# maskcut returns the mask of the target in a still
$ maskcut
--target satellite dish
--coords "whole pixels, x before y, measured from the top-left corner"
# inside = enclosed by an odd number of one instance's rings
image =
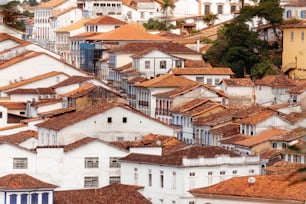
[[[255,183],[256,182],[256,178],[254,177],[249,177],[248,179],[248,183],[251,185]]]

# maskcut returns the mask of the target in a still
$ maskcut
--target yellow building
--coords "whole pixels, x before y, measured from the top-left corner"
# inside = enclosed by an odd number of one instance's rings
[[[295,24],[285,25],[281,28],[283,28],[283,44],[282,65],[282,71],[288,74],[290,78],[297,79],[306,79],[306,22],[302,22]]]

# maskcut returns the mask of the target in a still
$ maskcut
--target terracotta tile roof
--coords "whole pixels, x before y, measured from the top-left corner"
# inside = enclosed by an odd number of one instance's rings
[[[14,64],[16,64],[20,62],[43,54],[44,53],[31,51],[27,51],[23,53],[6,61],[5,61],[1,64],[0,65],[0,69],[3,69],[10,66]]]
[[[283,118],[288,121],[293,123],[297,122],[306,118],[306,113],[290,112],[292,113],[290,113],[286,115],[282,115],[282,119]]]
[[[192,100],[191,100],[184,103],[178,105],[172,108],[171,111],[173,113],[183,113],[193,109],[201,105],[206,104],[212,105],[214,104],[211,100],[204,98],[197,98]]]
[[[129,64],[126,64],[122,66],[114,68],[112,69],[115,71],[119,72],[129,69],[133,68],[132,65],[132,63],[127,63]]]
[[[31,104],[35,107],[47,106],[52,104],[61,103],[62,103],[62,99],[46,99],[38,101],[37,101],[33,104]]]
[[[270,118],[276,114],[276,112],[271,110],[264,110],[266,111],[262,111],[250,116],[240,120],[240,123],[247,124],[252,124],[254,125],[264,121],[268,119],[269,118]]]
[[[5,107],[9,110],[25,110],[26,108],[26,103],[24,102],[0,102],[0,106],[4,106]]]
[[[20,128],[29,126],[26,124],[13,124],[15,125],[11,125],[4,127],[0,128],[0,131],[10,130]]]
[[[230,124],[221,125],[223,126],[218,126],[214,128],[212,128],[209,130],[212,134],[216,134],[224,136],[223,137],[223,138],[238,134],[239,134],[240,130],[240,125],[237,123],[228,123]]]
[[[26,130],[28,131],[22,131],[15,134],[14,134],[3,136],[0,137],[0,143],[6,142],[9,143],[18,145],[19,144],[33,137],[37,139],[38,137],[38,132],[36,131]]]
[[[219,108],[221,110],[226,109],[226,107],[220,104],[216,103],[205,103],[207,104],[202,104],[189,110],[181,114],[183,114],[194,118],[206,113],[208,114],[209,113],[217,112]]]
[[[272,141],[284,141],[289,142],[294,140],[301,139],[301,138],[306,136],[306,128],[302,127],[299,127],[289,130],[286,132],[282,134],[275,137],[271,138]]]
[[[145,77],[137,76],[139,77],[134,77],[128,80],[127,79],[127,83],[133,84],[140,83],[147,80]]]
[[[136,53],[138,53],[149,48],[155,48],[163,52],[175,54],[173,53],[196,53],[195,51],[191,49],[180,43],[166,42],[145,42],[141,43],[129,43],[112,49],[107,52],[113,53],[112,52]]]
[[[250,78],[233,78],[229,79],[221,79],[223,80],[219,83],[223,83],[222,82],[228,86],[254,86],[254,84]]]
[[[53,8],[60,5],[61,4],[67,1],[65,0],[51,0],[46,2],[42,2],[37,6],[35,7],[37,8]]]
[[[17,87],[32,83],[33,82],[45,79],[49,77],[55,76],[58,75],[63,74],[67,76],[68,76],[68,75],[62,72],[53,71],[45,74],[40,75],[27,79],[19,81],[15,83],[12,83],[12,84],[0,87],[0,91],[12,89]]]
[[[269,150],[259,153],[260,159],[263,160],[270,160],[276,157],[278,157],[280,160],[281,156],[281,151],[276,149],[269,149]]]
[[[85,76],[72,76],[63,81],[55,85],[51,86],[51,88],[56,88],[64,86],[66,86],[74,84],[79,84],[79,83],[94,79],[94,77],[88,76],[89,77]]]
[[[75,89],[71,91],[60,95],[62,97],[70,97],[77,98],[77,97],[85,95],[87,93],[94,88],[97,87],[97,86],[91,83],[87,83],[83,85],[78,88]]]
[[[248,106],[244,107],[242,106],[240,106],[236,108],[239,108],[239,110],[234,112],[233,115],[233,117],[241,119],[245,118],[249,116],[251,116],[265,110],[267,110],[267,107],[259,106]]]
[[[158,93],[153,96],[157,97],[161,97],[174,98],[180,95],[182,95],[191,91],[197,88],[203,87],[204,88],[208,89],[208,90],[213,92],[220,96],[228,98],[227,97],[223,92],[222,92],[206,84],[201,83],[197,83],[189,86],[180,87],[174,90],[166,92]]]
[[[18,45],[19,46],[24,46],[30,44],[31,44],[31,42],[22,40],[15,37],[6,33],[0,33],[0,42],[3,42],[9,40],[16,42]]]
[[[187,68],[212,68],[212,66],[208,63],[206,63],[202,60],[185,60],[184,63],[184,67]]]
[[[95,35],[99,35],[102,33],[100,32],[82,32],[84,33],[77,34],[69,37],[69,39],[74,40],[85,40],[90,37],[97,36]]]
[[[220,111],[220,112],[215,113],[208,116],[200,117],[196,118],[196,120],[192,123],[196,126],[212,126],[212,127],[217,125],[220,124],[234,120],[233,119],[233,115],[237,109],[235,108],[228,108],[230,109],[225,109]]]
[[[212,46],[212,44],[206,44],[206,45],[200,48],[200,52],[202,53],[208,51]]]
[[[200,188],[189,191],[191,193],[196,197],[201,196],[201,197],[206,196],[213,197],[218,195],[223,196],[234,196],[238,198],[248,198],[284,200],[288,200],[288,204],[289,203],[296,200],[301,201],[306,201],[306,181],[295,184],[289,186],[290,182],[286,179],[289,175],[284,175],[268,175],[254,176],[255,180],[256,180],[254,184],[250,185],[248,182],[249,176],[243,177],[236,177],[219,183],[208,187]]]
[[[162,31],[157,34],[156,35],[167,38],[171,39],[176,38],[182,38],[182,36],[171,32],[169,31]]]
[[[36,189],[48,189],[52,190],[58,186],[44,182],[26,174],[11,174],[4,176],[0,177],[0,187],[2,190],[6,190],[31,189],[31,190]]]
[[[57,109],[50,111],[42,112],[38,113],[39,116],[44,118],[46,117],[50,118],[48,117],[52,117],[64,114],[70,112],[74,111],[77,109],[73,107],[68,107],[70,108],[63,108]]]
[[[246,139],[251,138],[251,136],[249,136],[241,134],[237,134],[231,137],[226,138],[221,140],[220,141],[221,144],[235,144],[237,142],[242,141]]]
[[[38,94],[36,95],[45,94],[55,94],[55,91],[53,89],[49,88],[18,88],[20,89],[11,90],[13,91],[9,91],[6,93],[10,95],[15,94]]]
[[[111,204],[109,203],[116,204],[121,204],[125,203],[132,204],[150,204],[152,203],[137,191],[143,188],[143,187],[129,185],[119,184],[113,184],[111,185],[97,189],[74,190],[64,191],[54,191],[54,204],[73,204],[71,203],[80,204]]]
[[[78,21],[63,28],[56,30],[55,32],[59,33],[62,32],[68,32],[79,29],[85,26],[85,23],[91,19],[85,18],[84,18]]]
[[[292,88],[296,86],[296,82],[293,80],[284,75],[268,75],[260,79],[259,79],[255,81],[255,85],[261,85],[268,86],[276,88]]]
[[[145,163],[150,164],[171,165],[174,166],[182,166],[183,164],[183,157],[190,158],[196,158],[200,157],[209,158],[213,158],[217,155],[223,154],[227,154],[231,156],[232,157],[239,157],[239,155],[231,151],[215,146],[204,146],[206,147],[198,146],[189,146],[178,150],[162,156],[139,154],[132,153],[125,157],[121,159],[122,161],[131,162]]]
[[[137,84],[134,86],[141,87],[156,87],[154,88],[163,87],[180,87],[187,86],[195,84],[197,84],[199,83],[181,76],[176,76],[172,74],[164,74],[166,75],[161,75],[150,80],[145,81]]]
[[[91,37],[88,38],[88,40],[93,40],[114,41],[130,41],[134,40],[139,41],[169,41],[168,39],[155,35],[152,34],[146,31],[144,27],[139,24],[134,23],[131,23],[123,25],[122,26],[114,30]]]
[[[295,172],[299,169],[301,168],[305,168],[306,166],[306,164],[296,163],[292,162],[278,161],[271,166],[265,167],[264,170],[265,170],[267,174],[282,174],[292,172],[290,173]]]
[[[96,138],[86,137],[70,144],[64,146],[64,152],[68,152],[77,148],[81,146],[85,145],[94,141],[99,140]]]
[[[304,92],[305,90],[306,92],[306,83],[304,80],[303,83],[298,83],[297,81],[298,85],[297,86],[289,90],[289,93],[294,94],[300,94]]]
[[[87,24],[85,25],[123,25],[127,23],[125,22],[120,20],[112,17],[110,16],[99,16],[99,17],[92,19],[91,19],[85,23]]]
[[[220,68],[214,67],[216,68],[172,68],[171,71],[174,75],[234,75],[234,74],[230,68]]]
[[[161,124],[166,125],[158,120],[150,117],[139,111],[128,105],[121,103],[105,103],[101,102],[101,103],[96,104],[85,109],[69,113],[64,114],[57,117],[51,118],[44,122],[37,124],[36,126],[55,130],[57,131],[74,124],[87,119],[95,115],[97,115],[111,109],[116,107],[120,107],[141,115],[144,117],[150,118],[150,119],[160,123]],[[59,121],[63,121],[61,123],[57,122]]]
[[[145,136],[139,141],[121,141],[109,142],[112,144],[121,148],[127,149],[134,147],[162,147],[162,151],[163,155],[168,154],[181,148],[188,146],[189,145],[185,143],[172,136],[168,136],[153,134],[149,134]]]
[[[292,104],[288,103],[282,103],[278,104],[274,104],[270,106],[267,106],[271,109],[277,111],[279,109],[288,107]]]
[[[256,135],[244,140],[235,142],[234,144],[242,146],[251,147],[252,147],[261,143],[269,141],[270,139],[280,135],[286,132],[286,130],[279,129],[273,128],[266,130],[261,132]]]

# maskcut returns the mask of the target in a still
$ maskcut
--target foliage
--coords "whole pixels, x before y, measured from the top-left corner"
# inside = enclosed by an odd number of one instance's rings
[[[255,79],[264,76],[265,72],[270,73],[275,73],[271,67],[272,60],[268,60],[266,56],[276,56],[276,54],[271,54],[271,52],[277,52],[277,48],[280,43],[276,43],[277,46],[269,46],[267,42],[260,40],[258,34],[254,31],[250,30],[247,22],[251,21],[255,17],[267,20],[272,25],[274,29],[282,24],[282,8],[280,8],[278,0],[261,0],[258,5],[250,7],[251,6],[244,6],[241,10],[240,15],[234,19],[231,23],[225,25],[219,29],[218,38],[213,44],[203,57],[206,60],[214,66],[224,66],[231,67],[237,78],[238,77],[242,77],[246,74],[251,74]]]
[[[195,34],[200,32],[200,30],[193,30],[192,29],[191,34]]]
[[[208,13],[210,14],[206,14],[203,18],[204,19],[202,19],[204,23],[208,26],[213,25],[215,21],[216,20],[218,19],[217,14]]]
[[[169,25],[167,25],[165,21],[160,21],[156,19],[150,18],[147,23],[144,23],[143,25],[146,29],[151,30],[156,30],[167,31],[175,27],[175,26],[171,24]]]
[[[38,2],[35,0],[29,0],[29,6],[34,6],[38,5]]]
[[[26,11],[23,12],[23,16],[24,15],[28,17],[34,17],[34,13],[30,12],[26,10]]]
[[[167,24],[168,18],[168,12],[170,12],[172,14],[175,7],[175,5],[173,1],[171,0],[163,0],[162,4],[161,5],[161,10],[164,15],[165,15],[165,20]]]

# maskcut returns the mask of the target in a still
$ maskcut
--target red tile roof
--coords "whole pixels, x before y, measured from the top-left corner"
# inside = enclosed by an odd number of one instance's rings
[[[152,203],[137,191],[144,187],[128,185],[120,184],[113,184],[111,185],[97,189],[76,190],[60,191],[54,191],[54,204],[95,204],[124,204],[122,203],[131,204],[150,204]]]
[[[20,89],[11,90],[13,91],[9,91],[6,93],[10,95],[17,94],[34,94],[38,95],[45,94],[55,94],[55,91],[53,89],[49,88],[18,88]]]
[[[263,169],[265,170],[267,174],[282,174],[292,172],[290,173],[295,172],[299,169],[301,168],[305,168],[306,166],[306,164],[297,163],[291,162],[279,161],[275,163],[271,166],[267,166],[267,167]]]
[[[250,116],[243,119],[241,119],[240,123],[248,124],[252,124],[254,125],[264,121],[276,114],[276,112],[271,110],[264,110],[266,111],[257,112],[259,113]]]
[[[239,141],[235,142],[234,143],[234,144],[247,147],[252,147],[261,143],[269,141],[272,138],[282,134],[286,132],[286,130],[279,129],[273,128],[266,130],[261,132],[254,136],[252,136],[244,140]]]
[[[221,79],[223,80],[219,83],[223,83],[222,82],[228,86],[254,86],[254,85],[253,81],[249,78],[232,78],[230,79]]]
[[[297,122],[306,118],[306,113],[304,112],[300,113],[296,112],[291,112],[291,113],[284,115],[282,115],[282,119],[283,118],[288,121],[293,123]]]
[[[189,192],[196,196],[214,198],[214,196],[231,196],[233,200],[235,197],[240,198],[250,198],[265,199],[275,199],[275,202],[283,200],[287,200],[289,203],[293,201],[306,201],[306,181],[295,184],[289,186],[290,182],[286,178],[289,176],[281,174],[282,175],[268,175],[254,176],[255,180],[255,183],[250,185],[248,181],[249,177],[236,177],[219,183],[212,186],[202,188],[194,189]]]
[[[0,189],[5,190],[16,190],[27,189],[31,190],[38,189],[48,189],[52,190],[58,186],[44,182],[26,174],[10,174],[0,178]]]
[[[172,74],[164,74],[166,75],[161,75],[150,80],[145,81],[137,84],[134,86],[141,87],[156,87],[154,88],[163,87],[174,87],[172,88],[179,87],[188,86],[196,84],[198,84],[199,83],[181,76],[176,76]]]
[[[268,86],[276,88],[294,88],[296,86],[296,82],[293,80],[284,75],[268,75],[260,79],[256,80],[255,83],[257,85],[261,85]]]
[[[122,26],[114,30],[91,37],[88,38],[88,40],[92,40],[113,41],[161,41],[168,41],[170,40],[156,35],[154,35],[146,31],[144,27],[142,25],[134,23],[130,23],[128,24],[122,25]]]
[[[213,158],[218,155],[222,154],[226,154],[232,157],[239,157],[239,155],[231,151],[215,146],[207,146],[203,147],[199,146],[187,146],[189,147],[182,148],[168,154],[161,156],[152,155],[140,154],[132,153],[125,157],[121,159],[122,161],[131,162],[145,163],[150,164],[171,165],[172,166],[182,166],[183,164],[183,158],[190,158],[188,159],[201,157],[208,158]]]
[[[229,123],[221,126],[219,126],[212,128],[209,130],[212,134],[216,134],[221,135],[224,137],[226,137],[234,135],[239,134],[240,130],[240,124],[236,123]]]
[[[60,115],[66,113],[71,112],[76,110],[76,108],[72,107],[68,107],[70,108],[64,108],[56,109],[51,111],[41,112],[37,114],[41,117],[52,117]]]
[[[210,64],[206,63],[202,60],[185,60],[184,65],[185,68],[206,68],[204,67],[208,68],[212,68],[212,66]]]
[[[64,86],[66,86],[74,84],[78,84],[82,82],[94,79],[94,77],[88,76],[72,76],[63,81],[55,85],[51,86],[51,88],[56,88]]]
[[[67,1],[65,0],[51,0],[46,2],[42,2],[37,6],[35,7],[37,8],[53,8]]]
[[[171,71],[174,75],[234,75],[234,74],[231,69],[232,68],[223,68],[215,67],[213,68],[172,68]]]
[[[284,141],[289,142],[294,140],[301,139],[301,138],[306,136],[306,128],[300,127],[299,127],[289,130],[286,132],[282,134],[272,138],[271,140],[274,141]]]
[[[112,53],[113,52],[135,53],[138,53],[143,51],[149,48],[155,48],[163,52],[174,54],[175,53],[189,53],[191,54],[196,53],[195,51],[189,48],[184,45],[179,43],[167,42],[145,42],[143,43],[130,43],[119,46],[108,51],[108,52]]]
[[[5,107],[9,110],[25,110],[26,108],[26,103],[24,102],[0,102],[0,106],[4,106]]]
[[[126,24],[126,22],[119,20],[110,16],[99,16],[99,17],[92,19],[88,20],[85,24],[86,25],[122,25]]]
[[[215,126],[219,124],[224,124],[222,123],[228,122],[233,120],[233,114],[239,109],[233,108],[228,108],[230,109],[225,109],[213,114],[206,116],[196,118],[196,120],[192,123],[196,126]]]
[[[28,131],[22,131],[14,134],[3,136],[0,137],[0,143],[6,142],[9,143],[18,145],[19,144],[31,138],[38,138],[38,132],[36,131],[26,130]]]

